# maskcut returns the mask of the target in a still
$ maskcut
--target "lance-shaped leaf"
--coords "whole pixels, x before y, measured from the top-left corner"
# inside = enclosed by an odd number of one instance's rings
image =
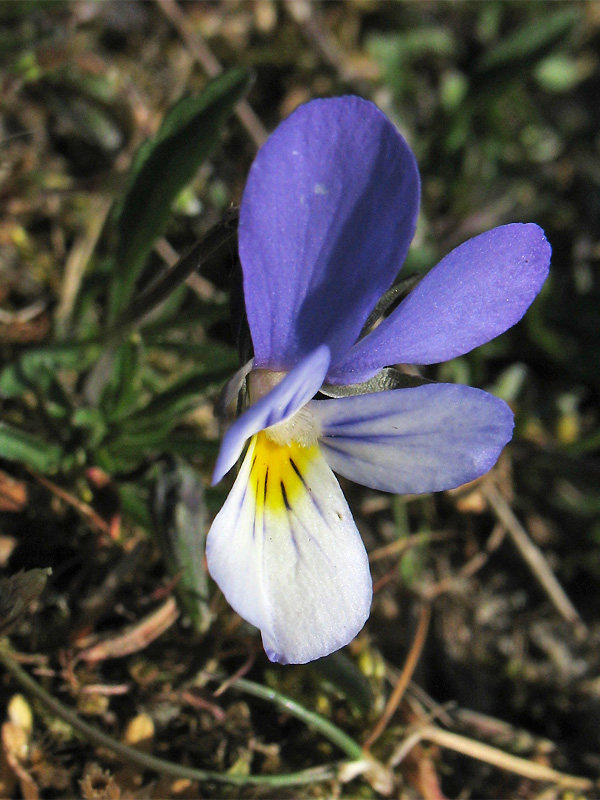
[[[117,221],[118,243],[115,274],[111,288],[110,304],[111,320],[123,308],[127,301],[153,244],[163,232],[167,224],[173,200],[193,177],[201,164],[217,143],[220,130],[235,105],[246,91],[249,81],[248,74],[240,70],[229,70],[210,82],[200,96],[184,98],[171,109],[154,140],[142,146],[134,163],[125,199],[119,210]]]
[[[6,399],[18,397],[33,387],[47,393],[57,372],[60,368],[84,370],[98,357],[99,345],[95,342],[89,340],[80,342],[64,342],[45,345],[25,352],[16,360],[0,370],[0,398]]]
[[[136,404],[140,391],[141,371],[144,363],[143,350],[140,340],[134,336],[121,343],[115,352],[112,360],[110,373],[104,386],[100,400],[100,407],[105,418],[114,421],[118,421],[132,411]]]
[[[63,451],[58,445],[47,443],[31,434],[4,423],[0,423],[0,458],[18,462],[35,470],[45,473],[50,472],[57,467],[63,455]]]
[[[202,368],[183,376],[162,392],[157,393],[149,402],[126,418],[119,420],[119,424],[112,436],[111,442],[133,450],[142,449],[137,455],[142,456],[145,449],[167,446],[167,442],[161,441],[168,438],[172,430],[181,420],[183,416],[199,405],[208,390],[221,386],[230,374],[233,364],[233,351],[230,351],[232,357],[222,365],[212,370]]]
[[[198,474],[181,459],[165,459],[159,464],[157,477],[152,496],[152,516],[157,540],[167,567],[172,575],[179,578],[176,589],[181,604],[190,617],[197,632],[205,632],[210,624],[211,616],[208,604],[208,574],[204,565],[204,550],[207,525],[207,513],[202,482]]]
[[[568,37],[581,16],[580,8],[573,6],[568,8],[559,8],[518,28],[515,32],[507,36],[498,44],[487,51],[475,66],[473,89],[478,91],[515,80],[522,80],[523,72],[532,67]]]
[[[0,636],[5,636],[28,612],[29,607],[41,594],[46,584],[48,576],[52,574],[51,568],[22,571],[10,577],[0,578]]]

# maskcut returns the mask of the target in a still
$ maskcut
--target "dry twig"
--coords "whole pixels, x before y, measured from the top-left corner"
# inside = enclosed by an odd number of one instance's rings
[[[593,788],[593,783],[590,779],[562,773],[550,767],[512,755],[489,745],[468,738],[433,726],[427,726],[415,732],[404,740],[396,750],[390,762],[390,767],[396,767],[406,756],[414,746],[423,741],[429,742],[522,776],[531,780],[552,782],[564,788],[585,791]]]
[[[42,475],[28,467],[28,472],[42,485],[55,495],[71,506],[93,526],[101,533],[110,536],[111,532],[110,526],[93,508]]]
[[[186,44],[194,58],[210,77],[215,77],[223,71],[222,66],[199,36],[191,28],[189,22],[184,13],[174,0],[156,0],[159,6]],[[246,100],[241,100],[236,107],[236,114],[258,148],[267,140],[267,132],[249,104]]]
[[[429,625],[431,611],[429,603],[422,606],[417,630],[409,653],[398,681],[387,703],[383,713],[377,724],[363,745],[364,750],[368,750],[384,731],[400,703],[416,667],[424,645]]]
[[[128,628],[125,632],[84,650],[79,653],[79,658],[89,662],[101,661],[106,659],[124,657],[145,648],[163,633],[175,622],[179,615],[175,599],[171,596],[161,606],[132,627]]]
[[[498,518],[506,528],[511,538],[525,561],[557,610],[566,621],[573,625],[576,635],[583,638],[587,632],[587,628],[559,582],[555,576],[543,554],[531,539],[526,531],[506,501],[495,486],[490,482],[485,482],[482,489],[490,505]]]

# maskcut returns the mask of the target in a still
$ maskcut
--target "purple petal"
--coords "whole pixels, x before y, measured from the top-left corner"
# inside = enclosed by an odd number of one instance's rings
[[[223,438],[212,479],[213,485],[219,481],[237,461],[247,440],[257,432],[284,420],[290,417],[303,406],[317,393],[325,378],[330,360],[329,349],[325,346],[321,346],[302,361],[284,377],[278,385],[241,415],[231,426]]]
[[[429,384],[418,387],[329,400],[312,402],[309,407],[322,429],[321,448],[332,469],[347,478],[375,489],[402,494],[424,493],[454,488],[482,475],[494,465],[502,449],[512,436],[513,416],[508,406],[501,400],[478,389],[453,384]]]
[[[419,178],[415,159],[406,142],[378,108],[368,101],[350,96],[309,102],[298,109],[280,125],[259,152],[251,168],[241,205],[239,228],[239,248],[243,271],[246,309],[254,346],[256,366],[277,370],[288,369],[323,342],[329,346],[336,359],[354,343],[367,316],[399,271],[414,233],[419,201]]]
[[[442,362],[463,354],[499,335],[519,321],[539,291],[548,273],[551,250],[542,230],[536,224],[509,224],[484,233],[457,247],[434,268],[392,314],[333,365],[327,380],[333,383],[351,383],[367,379],[382,367],[396,363],[427,364]]]

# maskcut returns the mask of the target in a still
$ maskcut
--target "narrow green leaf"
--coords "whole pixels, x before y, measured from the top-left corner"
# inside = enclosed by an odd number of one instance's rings
[[[162,451],[166,448],[170,432],[174,424],[168,421],[163,421],[162,424],[157,423],[153,426],[131,431],[119,431],[103,442],[102,446],[113,458],[126,459],[131,466],[152,452]]]
[[[216,385],[222,385],[232,371],[227,368],[223,370],[205,371],[185,376],[163,392],[154,397],[146,406],[133,414],[119,421],[118,427],[107,438],[103,443],[103,448],[111,457],[121,459],[127,456],[133,464],[148,455],[150,451],[170,452],[172,430],[181,420],[182,416],[197,406],[206,390]]]
[[[144,491],[135,483],[128,484],[119,482],[118,486],[122,513],[138,524],[148,531],[152,530],[152,522],[148,507],[148,500]]]
[[[107,420],[117,420],[128,414],[139,402],[139,386],[140,370],[143,362],[142,345],[139,336],[134,336],[122,343],[116,350],[112,361],[110,375],[102,390],[100,406]]]
[[[210,440],[200,437],[192,431],[186,430],[172,432],[165,445],[163,452],[175,455],[179,455],[187,457],[201,457],[212,463],[216,460],[220,446],[220,442],[216,440]]]
[[[26,352],[17,360],[0,371],[0,396],[7,399],[17,397],[33,387],[38,387],[43,391],[49,390],[53,374],[60,368],[84,370],[96,359],[100,348],[98,342],[87,341],[81,342],[61,343],[38,348]]]
[[[0,423],[0,457],[12,461],[16,461],[44,473],[54,470],[58,465],[63,455],[62,449],[57,445],[47,443],[31,434],[27,433],[5,423]]]
[[[223,385],[230,376],[232,369],[228,363],[224,367],[214,370],[203,370],[189,374],[178,380],[170,387],[156,396],[144,407],[128,418],[123,429],[127,431],[141,430],[153,427],[163,420],[170,420],[172,425],[176,424],[183,415],[197,406],[202,395],[210,388]]]
[[[150,143],[145,143],[134,164],[127,193],[117,219],[118,243],[117,256],[118,272],[114,275],[110,300],[110,319],[114,320],[117,314],[127,303],[136,280],[154,243],[166,227],[171,210],[171,205],[179,193],[194,176],[203,160],[208,156],[217,143],[220,130],[234,107],[248,87],[249,77],[245,71],[235,69],[224,73],[214,79],[198,97],[184,98],[173,107],[165,119],[155,139]]]
[[[202,438],[194,431],[174,432],[166,424],[159,429],[121,435],[113,441],[103,443],[94,453],[94,458],[97,464],[109,473],[128,472],[137,467],[143,460],[156,453],[178,455],[203,459],[212,464],[216,459],[220,443]]]
[[[208,573],[204,564],[204,553],[205,539],[208,527],[208,517],[204,495],[204,487],[198,474],[182,460],[170,458],[162,461],[158,466],[158,472],[152,495],[152,514],[156,536],[166,566],[173,577],[180,576],[176,588],[180,602],[190,617],[196,631],[202,633],[208,629],[211,619],[208,601],[209,593]]]
[[[568,35],[580,17],[579,8],[563,8],[542,16],[522,26],[484,54],[476,66],[476,72],[482,74],[495,74],[501,71],[519,77],[518,67],[530,66],[544,56]]]
[[[9,577],[0,578],[0,636],[4,636],[26,616],[32,603],[39,598],[46,584],[48,578],[52,573],[52,568],[43,568],[19,572]]]

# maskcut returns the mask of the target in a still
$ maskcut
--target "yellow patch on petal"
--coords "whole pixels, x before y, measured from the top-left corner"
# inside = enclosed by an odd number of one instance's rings
[[[303,494],[310,491],[305,480],[308,463],[318,455],[318,445],[314,444],[308,446],[295,442],[287,444],[278,444],[262,430],[253,439],[250,446],[254,449],[249,480],[249,491],[253,493],[256,500],[256,520],[261,520],[265,512],[287,515]]]

